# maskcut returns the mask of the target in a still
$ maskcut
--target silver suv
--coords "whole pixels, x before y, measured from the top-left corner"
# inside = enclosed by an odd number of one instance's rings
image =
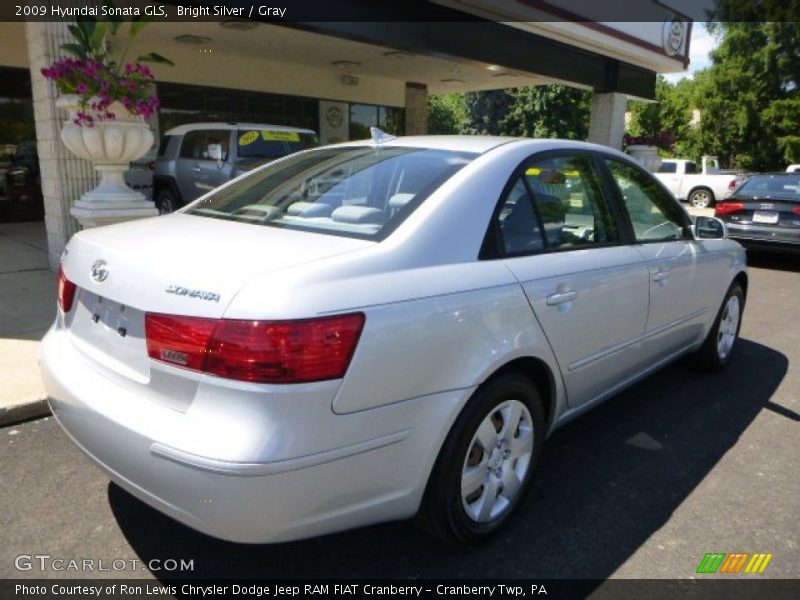
[[[183,124],[166,132],[159,147],[153,179],[153,197],[161,214],[170,213],[200,196],[245,172],[268,162],[298,151],[319,145],[317,135],[313,130],[265,124],[245,123],[212,123]]]

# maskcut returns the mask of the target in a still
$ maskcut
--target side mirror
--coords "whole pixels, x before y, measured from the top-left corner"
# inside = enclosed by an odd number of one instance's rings
[[[696,239],[722,239],[727,237],[728,233],[725,223],[719,219],[713,217],[697,216],[694,222],[694,233]]]

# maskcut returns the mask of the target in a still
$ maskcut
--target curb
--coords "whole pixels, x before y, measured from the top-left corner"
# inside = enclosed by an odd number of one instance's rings
[[[30,402],[8,407],[0,408],[0,427],[4,427],[26,421],[46,416],[51,414],[46,396]]]

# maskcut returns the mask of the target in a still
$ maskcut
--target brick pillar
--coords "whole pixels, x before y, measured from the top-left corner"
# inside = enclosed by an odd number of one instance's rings
[[[608,146],[620,150],[622,146],[622,140],[624,133],[624,120],[627,103],[627,96],[616,92],[595,92],[592,101],[588,141]]]
[[[418,83],[407,82],[405,88],[405,135],[423,135],[427,133],[428,127],[428,98],[427,85]]]
[[[74,157],[61,142],[60,134],[66,115],[54,106],[57,93],[54,85],[40,74],[41,68],[48,66],[61,55],[59,45],[72,41],[67,28],[68,23],[52,22],[27,22],[25,26],[32,85],[33,102],[44,206],[50,265],[55,269],[65,246],[70,237],[79,229],[78,223],[69,213],[71,205],[83,193],[97,184],[95,173],[90,163]]]

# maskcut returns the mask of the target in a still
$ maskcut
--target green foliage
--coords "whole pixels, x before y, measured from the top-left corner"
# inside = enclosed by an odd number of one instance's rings
[[[141,32],[151,21],[149,17],[143,16],[132,18],[126,34],[118,43],[117,36],[125,22],[121,17],[113,16],[104,21],[100,21],[92,17],[82,17],[67,27],[75,42],[61,45],[62,50],[81,60],[92,59],[98,60],[119,71],[125,63],[126,56],[132,43]],[[174,66],[173,62],[161,55],[153,52],[136,57],[138,62],[147,62],[165,64]],[[115,8],[113,0],[104,0],[103,5],[111,9]],[[117,46],[121,46],[121,50],[118,55],[114,55],[114,50]]]
[[[429,97],[429,132],[437,134],[459,134],[504,135],[547,138],[586,139],[588,131],[591,93],[561,85],[534,86],[503,90],[449,94]]]
[[[428,130],[430,134],[458,134],[463,132],[466,128],[469,117],[463,93],[453,93],[444,95],[430,96],[428,100],[429,111]]]
[[[800,22],[732,22],[716,24],[715,30],[721,38],[719,48],[712,53],[713,65],[696,78],[694,100],[703,112],[698,134],[702,151],[719,155],[723,163],[734,167],[760,171],[778,169],[797,153],[796,139],[800,122]],[[727,2],[728,8],[736,3]]]
[[[579,140],[584,140],[588,137],[591,94],[590,92],[562,85],[555,84],[546,86],[533,86],[515,89],[510,91],[512,103],[504,123],[504,131],[510,135],[539,138],[557,138]]]
[[[468,92],[465,96],[465,103],[468,113],[468,120],[464,133],[479,135],[503,135],[507,133],[505,129],[505,121],[512,107],[512,96],[508,90],[492,90],[480,92]]]
[[[719,38],[719,46],[712,54],[713,66],[696,73],[693,80],[685,79],[672,86],[659,76],[656,88],[657,103],[631,102],[630,133],[639,136],[666,130],[676,138],[674,155],[697,160],[704,154],[718,155],[723,166],[756,171],[781,170],[783,165],[800,159],[800,26],[799,22],[744,22],[752,3],[727,0],[720,5],[731,22],[709,24],[709,30]],[[698,127],[691,126],[692,109],[700,109],[701,117]],[[767,0],[765,4],[780,12],[780,4]],[[733,14],[739,14],[741,18],[733,19]]]

